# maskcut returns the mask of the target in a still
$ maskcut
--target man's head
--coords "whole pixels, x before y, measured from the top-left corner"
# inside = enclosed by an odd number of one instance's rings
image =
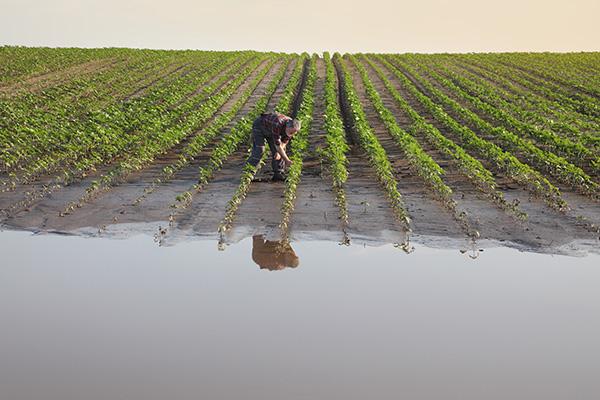
[[[300,120],[296,119],[291,119],[286,122],[286,134],[288,137],[292,137],[293,135],[301,129],[301,124]]]

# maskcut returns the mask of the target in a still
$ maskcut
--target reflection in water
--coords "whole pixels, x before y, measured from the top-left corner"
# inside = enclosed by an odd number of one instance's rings
[[[212,240],[189,241],[158,248],[147,235],[118,240],[0,231],[0,320],[3,326],[0,347],[0,400],[103,400],[110,399],[147,400],[233,399],[256,400],[339,399],[350,400],[407,398],[413,400],[597,399],[600,388],[599,318],[600,302],[600,256],[568,257],[521,252],[514,249],[488,247],[476,261],[464,256],[478,250],[465,245],[463,256],[457,248],[435,249],[413,242],[416,251],[408,257],[393,246],[341,246],[329,241],[294,241],[293,249],[302,255],[302,266],[291,273],[263,273],[248,257],[253,245],[253,260],[273,268],[299,264],[291,248],[260,236],[230,244],[225,252],[217,252]]]
[[[265,240],[264,235],[254,235],[253,239],[252,258],[255,263],[259,265],[261,269],[276,270],[281,270],[287,267],[296,268],[299,264],[299,259],[288,241],[275,241]]]
[[[473,259],[477,259],[484,250],[478,246],[478,245],[475,239],[472,239],[469,243],[466,248],[461,249],[458,251],[462,254],[467,254],[469,258]]]

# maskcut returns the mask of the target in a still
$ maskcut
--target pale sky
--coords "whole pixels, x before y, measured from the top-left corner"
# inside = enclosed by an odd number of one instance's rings
[[[92,47],[123,47],[181,49],[187,48],[223,50],[246,49],[298,52],[304,51],[379,52],[562,51],[600,51],[600,0],[417,0],[411,1],[373,0],[358,2],[331,0],[284,1],[280,0],[211,0],[0,0],[0,45]]]

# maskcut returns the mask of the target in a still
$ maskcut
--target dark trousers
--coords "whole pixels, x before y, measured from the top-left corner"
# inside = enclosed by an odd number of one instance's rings
[[[277,152],[272,135],[265,131],[262,125],[261,116],[254,121],[252,128],[252,149],[251,154],[246,163],[256,166],[260,161],[263,155],[265,147],[265,142],[267,143],[270,149],[272,158],[271,161],[272,169],[274,174],[280,174],[284,173],[285,163],[281,157],[278,161],[275,159]]]

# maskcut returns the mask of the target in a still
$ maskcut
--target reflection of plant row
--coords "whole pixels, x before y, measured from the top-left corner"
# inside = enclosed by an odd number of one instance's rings
[[[597,151],[600,145],[600,137],[594,134],[600,127],[596,124],[586,121],[558,104],[529,91],[524,90],[499,74],[493,74],[479,66],[474,64],[464,65],[464,63],[456,65],[448,65],[447,59],[443,59],[444,66],[440,68],[446,76],[451,78],[455,75],[462,77],[485,89],[486,94],[485,100],[497,107],[502,108],[523,121],[551,130],[557,134],[588,147],[592,147]]]
[[[221,72],[219,64],[215,61],[211,67],[186,79],[182,76],[163,89],[156,88],[146,96],[126,103],[112,105],[105,109],[91,112],[85,120],[73,126],[65,126],[72,138],[65,140],[60,151],[47,154],[36,162],[31,162],[18,179],[19,183],[27,183],[42,173],[49,174],[61,170],[53,184],[69,184],[85,175],[99,165],[111,163],[115,158],[124,158],[128,152],[135,150],[164,129],[169,122],[174,122],[204,99],[210,92],[206,91],[181,107],[174,109],[168,109],[175,102]],[[245,56],[231,64],[235,68],[243,64]],[[213,90],[217,87],[211,85]]]
[[[308,134],[311,129],[313,117],[313,110],[315,101],[314,96],[314,89],[316,78],[316,64],[317,56],[315,53],[311,58],[305,80],[304,90],[302,94],[302,101],[295,117],[301,121],[301,130],[294,135],[291,158],[292,162],[288,172],[284,194],[284,199],[281,208],[281,218],[280,227],[283,239],[287,239],[290,220],[295,204],[294,204],[297,194],[297,187],[300,182],[303,162],[308,146]]]
[[[349,149],[346,139],[346,134],[338,100],[337,87],[337,82],[334,67],[331,61],[330,54],[326,52],[323,54],[326,70],[324,89],[325,112],[324,117],[324,126],[326,133],[326,156],[332,176],[333,188],[336,198],[336,203],[339,210],[339,214],[344,232],[346,233],[349,221],[348,208],[345,189],[345,184],[348,177],[347,165],[348,163],[346,154]]]
[[[256,167],[249,165],[245,166],[237,189],[227,205],[225,215],[218,228],[220,234],[223,234],[231,228],[237,214],[237,210],[248,193],[253,179],[256,174],[262,167],[267,156],[267,152],[264,152],[260,162]],[[294,72],[294,76],[290,80],[287,85],[282,96],[279,100],[275,108],[280,112],[288,114],[292,111],[294,98],[298,95],[304,96],[305,93],[300,94],[299,91],[303,83],[301,79],[307,79],[301,76],[309,55],[303,54],[298,63]],[[294,138],[294,149],[296,145],[296,138]]]
[[[209,97],[196,109],[176,124],[171,126],[164,131],[152,136],[119,163],[98,179],[92,182],[82,197],[76,202],[69,204],[63,213],[67,213],[92,199],[98,194],[108,189],[129,173],[142,168],[154,159],[157,155],[166,151],[191,134],[212,117],[227,101],[237,91],[239,87],[256,68],[261,63],[262,59],[256,59],[255,61],[247,65],[237,77],[216,93]],[[217,89],[221,83],[217,80],[207,88],[207,94]]]
[[[349,55],[348,57],[358,72],[363,83],[367,96],[382,122],[386,127],[390,135],[395,141],[404,154],[412,169],[423,181],[426,185],[433,193],[436,198],[440,200],[470,237],[477,237],[478,233],[471,227],[467,219],[466,213],[457,211],[457,204],[453,197],[453,191],[443,180],[444,171],[421,147],[417,140],[401,128],[398,124],[395,117],[392,113],[384,104],[379,94],[371,81],[365,68],[362,64],[357,61],[356,57]]]
[[[390,202],[391,207],[396,217],[400,222],[406,231],[410,231],[410,219],[400,192],[398,191],[397,184],[393,174],[393,169],[385,151],[377,139],[372,129],[369,125],[365,114],[354,88],[352,78],[348,72],[343,59],[336,53],[334,58],[341,84],[343,106],[348,114],[353,124],[352,128],[356,134],[360,145],[367,155],[371,166],[375,171],[376,175]]]
[[[467,127],[460,124],[446,113],[441,106],[435,103],[418,89],[414,85],[403,73],[381,56],[374,56],[381,62],[399,79],[403,85],[424,107],[440,123],[460,138],[464,146],[494,163],[498,169],[502,171],[509,177],[521,184],[533,193],[544,198],[548,205],[559,210],[564,210],[568,208],[566,202],[561,198],[560,191],[538,172],[534,170],[528,165],[521,162],[511,154],[503,150],[498,146],[480,137]]]
[[[594,197],[598,195],[600,188],[583,170],[555,154],[537,147],[531,142],[525,140],[516,134],[501,126],[494,126],[443,93],[420,75],[412,68],[396,57],[396,63],[406,71],[434,97],[442,104],[469,123],[476,127],[479,131],[492,135],[500,141],[507,149],[516,153],[520,153],[539,168],[547,171],[558,180],[579,190],[583,193]]]
[[[190,187],[188,190],[176,196],[176,200],[171,206],[176,209],[185,209],[190,205],[194,194],[200,192],[218,170],[220,170],[224,162],[238,147],[243,142],[249,138],[251,131],[253,122],[266,108],[269,102],[285,75],[287,69],[283,68],[278,71],[274,79],[270,82],[263,94],[249,113],[238,122],[213,150],[206,165],[200,168],[199,173],[198,182]],[[292,86],[296,87],[300,78],[302,71],[302,63],[299,59],[286,85],[286,88]],[[173,223],[175,216],[173,212],[170,217],[170,222]]]
[[[265,68],[254,78],[250,84],[232,106],[230,110],[221,114],[217,117],[207,126],[202,129],[202,134],[196,134],[179,153],[177,160],[169,165],[164,167],[161,174],[146,188],[141,196],[137,198],[134,204],[138,204],[154,191],[158,185],[169,181],[175,174],[190,163],[205,147],[210,141],[214,139],[217,135],[226,125],[230,123],[247,101],[256,88],[279,59],[274,57]],[[291,59],[289,59],[281,68],[286,69]]]
[[[364,58],[370,66],[374,70],[398,105],[411,119],[411,125],[408,133],[414,136],[423,135],[428,142],[438,150],[450,157],[457,165],[461,173],[471,181],[474,185],[497,205],[502,209],[514,215],[520,219],[526,219],[526,214],[519,210],[515,204],[508,203],[501,192],[497,190],[495,181],[491,172],[484,167],[480,162],[469,154],[461,147],[451,140],[447,138],[434,126],[430,124],[418,113],[413,109],[407,101],[392,84],[379,66],[374,63],[370,58]]]
[[[435,79],[458,96],[466,101],[481,112],[490,117],[497,123],[505,126],[515,132],[529,137],[553,151],[556,155],[563,156],[571,162],[580,165],[590,160],[592,168],[597,172],[600,167],[600,160],[592,152],[582,145],[561,137],[549,130],[533,126],[517,119],[501,108],[510,108],[509,104],[501,99],[490,89],[470,81],[451,72],[446,72],[451,75],[452,81],[431,70],[426,71]],[[517,110],[518,113],[524,113],[524,110]]]

